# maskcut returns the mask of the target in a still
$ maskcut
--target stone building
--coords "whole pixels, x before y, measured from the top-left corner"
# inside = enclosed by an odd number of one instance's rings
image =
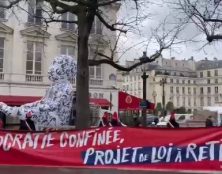
[[[137,68],[130,73],[124,74],[123,78],[124,80],[123,86],[123,90],[124,90],[131,94],[142,98],[142,80],[141,76],[144,70],[149,76],[147,80],[147,94],[146,98],[151,101],[157,103],[161,103],[163,107],[164,98],[165,100],[165,106],[169,101],[173,102],[175,108],[185,107],[187,110],[192,111],[196,109],[202,109],[203,106],[207,106],[218,105],[222,100],[222,80],[222,60],[218,60],[215,58],[212,60],[205,59],[200,61],[195,61],[193,57],[187,60],[177,60],[173,57],[170,59],[166,59],[160,56],[156,61],[142,66]],[[135,60],[133,61],[129,61],[125,64],[129,65],[139,60]]]
[[[43,96],[49,84],[49,81],[47,77],[47,70],[53,58],[61,54],[64,54],[72,56],[76,58],[77,54],[77,26],[73,23],[49,23],[49,25],[46,29],[43,22],[40,18],[34,18],[33,15],[44,16],[44,12],[41,7],[48,5],[43,3],[37,4],[35,0],[31,0],[29,1],[23,1],[19,4],[23,9],[14,8],[14,11],[2,9],[0,11],[0,101],[2,96],[8,97],[8,101],[13,100],[19,101],[24,100],[28,97]],[[116,85],[116,70],[110,66],[105,64],[89,68],[90,76],[89,82],[90,86],[90,98],[103,98],[110,100],[111,93],[115,93],[117,92],[115,88],[112,87]],[[109,52],[109,47],[108,43],[114,44],[116,36],[115,33],[111,32],[103,26],[101,22],[97,18],[91,31],[89,51],[90,58],[94,57],[95,48],[101,50],[105,53]],[[119,5],[115,4],[104,10],[108,10],[106,15],[113,21],[116,21],[116,14],[119,9]],[[73,20],[77,17],[70,13],[65,13],[58,17],[63,20]],[[117,103],[117,95],[113,95],[111,103]],[[75,79],[72,84],[75,88]],[[5,1],[1,1],[2,4]],[[118,106],[113,106],[114,108]]]

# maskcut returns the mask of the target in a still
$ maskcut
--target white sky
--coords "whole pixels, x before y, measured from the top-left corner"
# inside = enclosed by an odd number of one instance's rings
[[[146,13],[150,13],[150,17],[142,22],[139,27],[140,29],[140,33],[135,33],[130,32],[125,35],[121,37],[121,40],[119,46],[120,49],[127,49],[133,45],[137,45],[132,49],[126,52],[121,59],[121,63],[124,63],[125,60],[132,60],[141,56],[142,56],[142,52],[146,50],[145,46],[147,42],[140,44],[138,46],[137,43],[147,40],[151,35],[151,28],[156,28],[166,17],[167,15],[167,20],[169,24],[175,23],[175,16],[178,16],[177,12],[172,9],[167,5],[162,3],[162,0],[149,0],[156,3],[143,4],[142,15]],[[194,25],[187,26],[187,27],[180,35],[181,38],[194,38],[201,42],[193,42],[185,43],[178,45],[176,45],[173,49],[164,51],[163,53],[163,57],[168,58],[172,57],[176,57],[176,59],[187,59],[193,56],[195,60],[200,60],[205,58],[212,59],[215,57],[222,60],[222,40],[219,42],[214,42],[210,45],[206,45],[203,49],[203,47],[207,42],[204,35],[200,33]],[[119,14],[119,19],[125,19],[134,14],[135,14],[135,11],[131,9],[131,7],[128,3],[127,8],[125,5],[121,7]],[[151,43],[148,48],[147,52],[148,56],[153,51],[157,50],[157,47]],[[168,24],[167,28],[171,28],[173,26]]]

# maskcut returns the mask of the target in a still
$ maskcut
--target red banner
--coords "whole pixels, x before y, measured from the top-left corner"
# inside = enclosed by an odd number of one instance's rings
[[[68,167],[99,168],[111,168],[145,170],[199,170],[222,171],[222,128],[197,128],[189,129],[185,128],[175,129],[146,129],[120,128],[116,128],[105,128],[80,131],[41,132],[36,132],[30,133],[26,132],[4,131],[0,131],[0,165],[41,166],[59,166]]]
[[[129,94],[124,92],[120,91],[118,95],[119,95],[119,104],[118,109],[121,110],[138,110],[142,109],[140,105],[142,101],[142,99]],[[146,102],[147,109],[154,110],[155,108],[155,104],[150,102],[147,99]]]

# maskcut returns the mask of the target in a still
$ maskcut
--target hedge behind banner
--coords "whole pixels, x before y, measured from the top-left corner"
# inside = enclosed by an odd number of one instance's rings
[[[183,170],[222,171],[222,128],[185,128],[175,129],[155,128],[149,129],[137,128],[116,128],[110,128],[92,129],[80,131],[35,132],[0,131],[0,165],[23,166],[58,166],[78,168],[107,168],[137,170]]]

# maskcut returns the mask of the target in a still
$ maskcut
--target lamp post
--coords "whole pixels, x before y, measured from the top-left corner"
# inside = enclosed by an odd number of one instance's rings
[[[165,117],[165,85],[167,82],[166,78],[167,77],[163,78],[160,80],[160,84],[162,87],[162,104],[163,106],[162,105],[163,109],[163,113]]]
[[[146,127],[146,108],[147,110],[146,101],[146,81],[149,76],[146,74],[145,69],[145,68],[141,71],[143,71],[143,73],[141,77],[143,81],[143,100],[141,105],[142,107],[142,126],[145,127]],[[144,53],[143,51],[143,55],[140,59],[140,61],[144,61],[143,60],[148,58],[145,51]]]

